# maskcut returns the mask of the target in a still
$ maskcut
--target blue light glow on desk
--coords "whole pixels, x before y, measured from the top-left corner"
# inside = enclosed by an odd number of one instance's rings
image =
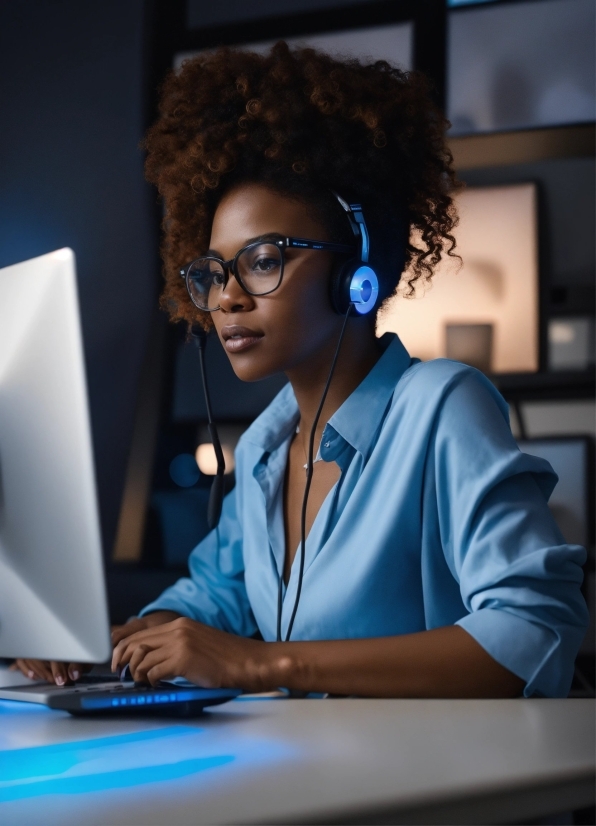
[[[4,715],[11,714],[18,714],[22,716],[24,713],[51,714],[52,710],[45,706],[40,704],[30,703],[25,703],[14,701],[4,700],[0,700],[0,720]]]
[[[434,818],[433,822],[521,822],[560,810],[560,800],[569,801],[569,809],[589,806],[594,794],[594,703],[582,700],[401,700],[332,699],[317,702],[297,700],[231,701],[192,721],[139,717],[74,718],[60,712],[26,711],[0,715],[0,771],[11,779],[0,778],[0,826],[150,826],[227,823],[346,821],[361,811],[365,822],[378,822],[378,811],[387,812],[386,822],[428,822],[428,808],[446,807],[446,819]],[[453,800],[461,816],[454,817]]]
[[[223,793],[231,784],[244,782],[264,768],[295,761],[300,751],[277,736],[256,736],[243,728],[248,717],[239,706],[233,715],[207,712],[198,720],[174,722],[165,718],[130,715],[126,717],[72,717],[66,713],[27,703],[0,701],[0,825],[5,826],[62,826],[68,824],[113,822],[103,814],[112,810],[118,813],[143,804],[151,814],[154,808],[176,806],[191,796]]]
[[[36,747],[10,750],[0,753],[0,803],[50,794],[77,794],[123,788],[181,778],[232,762],[233,755],[213,755],[170,761],[166,758],[174,756],[172,746],[180,754],[181,738],[200,735],[202,729],[185,726],[170,726],[165,728]],[[159,756],[160,763],[151,762],[147,765],[147,757]]]

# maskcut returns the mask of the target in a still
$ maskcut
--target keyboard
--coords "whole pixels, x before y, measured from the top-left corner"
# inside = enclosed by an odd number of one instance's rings
[[[205,707],[223,703],[241,694],[241,690],[224,688],[210,689],[201,688],[183,680],[164,682],[155,687],[148,685],[122,681],[114,675],[84,675],[74,685],[62,687],[47,683],[0,688],[0,699],[39,703],[53,709],[66,711],[74,715],[105,714],[145,714],[165,716],[195,716],[201,713]]]

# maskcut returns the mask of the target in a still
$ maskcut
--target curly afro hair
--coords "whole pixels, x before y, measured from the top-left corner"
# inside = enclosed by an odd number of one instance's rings
[[[260,183],[310,204],[334,241],[354,243],[349,224],[331,191],[362,202],[371,238],[372,261],[380,274],[382,300],[394,293],[405,269],[400,292],[413,295],[416,280],[429,278],[444,254],[454,255],[455,242],[452,231],[457,221],[452,195],[457,184],[445,138],[447,122],[432,100],[425,76],[415,72],[404,72],[381,60],[369,65],[354,59],[338,59],[309,48],[290,49],[285,42],[278,42],[266,55],[226,48],[185,61],[179,73],[170,72],[161,89],[160,116],[146,136],[146,174],[165,201],[163,257],[166,281],[161,303],[173,319],[210,326],[210,317],[193,307],[178,270],[207,249],[214,212],[223,194],[242,182]]]

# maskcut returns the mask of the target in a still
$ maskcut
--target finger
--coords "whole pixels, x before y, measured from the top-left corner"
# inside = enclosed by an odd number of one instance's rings
[[[135,650],[130,658],[129,665],[130,672],[134,680],[138,682],[143,681],[144,673],[141,667],[143,662],[152,649],[145,645],[139,645]]]
[[[111,668],[112,672],[118,671],[121,667],[121,661],[125,646],[123,645],[123,641],[119,641],[115,646],[113,652],[111,662]]]
[[[51,664],[49,661],[35,660],[29,661],[34,671],[39,675],[39,678],[51,682],[53,681],[53,677],[51,668]]]
[[[130,638],[125,638],[114,648],[111,664],[111,671],[119,673],[128,663],[136,646],[130,644]]]
[[[172,679],[178,675],[179,668],[175,657],[171,657],[159,660],[157,655],[163,653],[160,651],[155,651],[150,653],[141,667],[145,670],[145,681],[150,683],[154,688],[162,680]]]
[[[23,662],[25,666],[25,670],[22,672],[30,679],[35,679],[53,682],[52,672],[49,662],[38,660],[25,659]]]
[[[112,661],[112,670],[120,673],[125,666],[129,664],[131,659],[139,645],[143,644],[134,637],[125,638],[117,647],[114,651]]]
[[[131,637],[123,641],[119,644],[118,651],[114,656],[119,658],[117,666],[120,670],[128,664],[134,678],[134,669],[139,663],[141,655],[138,650],[147,651],[162,647],[167,644],[170,639],[167,634],[154,634],[141,636],[136,634]]]
[[[134,633],[142,630],[146,627],[144,621],[139,619],[135,619],[120,626],[112,626],[111,637],[113,646],[115,646],[123,639],[130,636]]]
[[[17,662],[22,673],[29,679],[45,679],[38,671],[38,666],[35,661],[31,661],[26,659],[19,659]]]
[[[17,658],[12,665],[11,668],[16,671],[20,671],[26,678],[30,669],[28,665],[27,665],[26,661],[21,658]]]
[[[112,658],[111,665],[112,671],[116,671],[128,663],[132,651],[128,651],[132,643],[133,649],[134,650],[136,640],[135,639],[136,635],[132,633],[120,639],[114,648]]]
[[[70,663],[68,666],[68,675],[70,679],[74,682],[80,679],[81,675],[90,671],[92,666],[88,664]]]
[[[29,663],[31,667],[38,679],[52,681],[52,675],[50,663],[46,661],[30,660]]]
[[[67,670],[69,680],[76,682],[80,677],[83,672],[83,668],[80,664],[74,663],[69,663]]]
[[[114,647],[125,637],[127,633],[124,626],[113,626],[111,630],[111,638],[112,646]]]
[[[69,678],[67,669],[67,665],[65,663],[52,661],[51,666],[52,678],[56,685],[60,686],[64,686],[69,682]]]
[[[26,678],[28,675],[28,671],[30,670],[24,660],[18,657],[13,664],[12,667],[15,671],[20,671]]]
[[[157,647],[167,640],[168,636],[168,630],[164,631],[165,625],[161,625],[135,633],[119,642],[115,648],[113,654],[111,667],[113,671],[121,669],[129,662],[133,652],[138,645],[146,644],[151,648]]]

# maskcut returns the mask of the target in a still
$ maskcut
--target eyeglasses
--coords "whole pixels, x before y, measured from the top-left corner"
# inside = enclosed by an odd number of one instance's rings
[[[185,279],[187,290],[192,301],[197,308],[204,311],[215,311],[219,309],[221,297],[232,273],[241,287],[248,295],[259,296],[270,294],[280,286],[284,274],[285,250],[291,248],[318,250],[341,253],[355,253],[355,248],[347,245],[290,237],[277,239],[255,241],[240,249],[232,259],[226,261],[214,256],[203,256],[194,260],[180,271],[180,275]]]

